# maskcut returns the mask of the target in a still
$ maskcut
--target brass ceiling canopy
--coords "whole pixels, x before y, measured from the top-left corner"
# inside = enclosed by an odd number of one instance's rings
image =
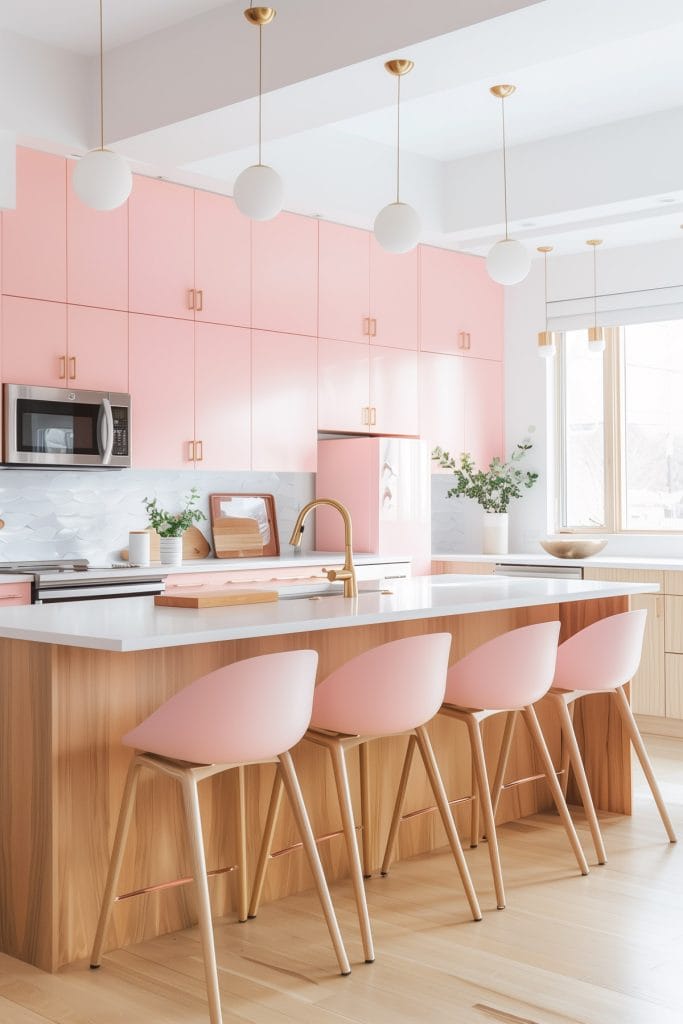
[[[541,253],[546,254],[552,251],[554,247],[551,245],[547,245],[545,246],[541,246],[537,247],[537,251]]]
[[[516,86],[511,84],[498,84],[491,87],[489,91],[494,96],[500,99],[504,99],[513,94],[516,90]]]
[[[276,9],[271,7],[260,6],[247,8],[244,12],[244,17],[252,24],[259,27],[267,25],[273,20],[276,15]]]
[[[602,239],[591,239],[586,241],[586,244],[595,247],[600,245],[604,243]]]
[[[396,58],[385,62],[384,67],[389,73],[395,76],[400,77],[410,72],[414,68],[414,63],[412,60],[404,58]]]

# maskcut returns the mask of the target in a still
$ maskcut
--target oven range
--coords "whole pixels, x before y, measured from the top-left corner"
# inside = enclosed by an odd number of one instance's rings
[[[163,592],[167,573],[153,567],[148,570],[136,569],[134,576],[126,577],[126,568],[121,568],[113,578],[111,568],[90,566],[88,559],[59,559],[61,560],[0,562],[0,579],[3,574],[24,574],[32,576],[31,593],[32,603],[42,604],[116,598],[121,597],[155,595]]]

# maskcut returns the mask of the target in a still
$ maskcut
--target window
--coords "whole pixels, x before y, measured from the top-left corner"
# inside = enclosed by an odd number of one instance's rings
[[[586,330],[566,331],[560,340],[558,365],[558,415],[560,463],[559,526],[566,529],[650,532],[683,530],[683,320],[673,320],[606,329],[606,350],[602,356],[588,351]]]

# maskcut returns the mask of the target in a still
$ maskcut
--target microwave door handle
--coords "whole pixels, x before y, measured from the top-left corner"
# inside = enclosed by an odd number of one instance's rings
[[[102,456],[102,465],[108,465],[111,459],[113,448],[114,434],[113,415],[110,400],[103,397],[101,414],[99,424],[99,440]]]

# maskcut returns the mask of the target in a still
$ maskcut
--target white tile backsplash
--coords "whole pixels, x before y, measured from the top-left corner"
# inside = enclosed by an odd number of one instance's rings
[[[0,560],[86,557],[95,565],[105,565],[119,557],[120,550],[127,545],[129,530],[145,528],[147,520],[143,504],[144,496],[157,497],[162,507],[179,508],[182,497],[195,485],[201,495],[200,508],[209,516],[208,500],[211,493],[238,492],[272,493],[275,497],[281,551],[289,552],[287,542],[300,507],[314,497],[315,475],[302,473],[251,473],[188,471],[91,470],[86,471],[16,470],[0,470],[0,517],[6,524],[0,532]],[[306,531],[303,550],[313,548],[313,529]],[[209,521],[197,524],[210,541]]]

